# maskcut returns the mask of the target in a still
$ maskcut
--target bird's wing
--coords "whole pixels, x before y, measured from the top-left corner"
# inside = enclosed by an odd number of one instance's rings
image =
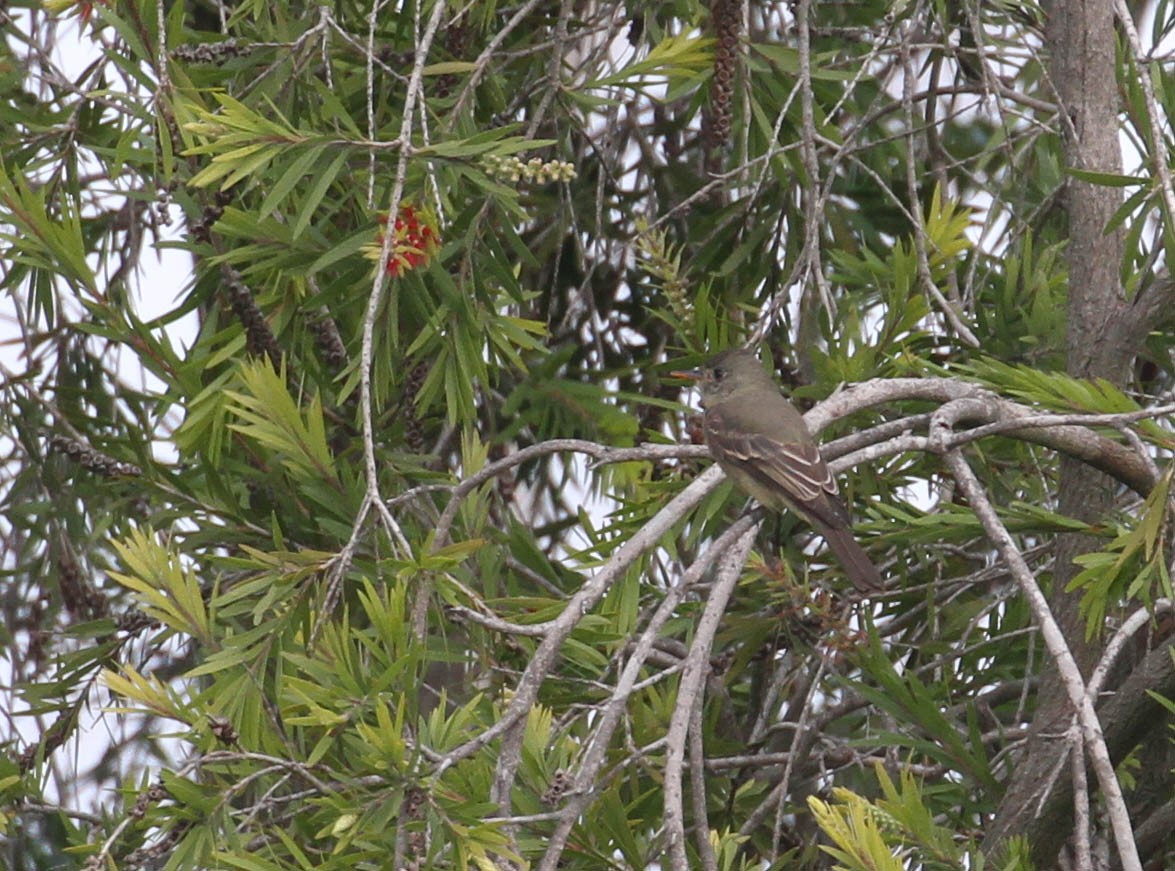
[[[734,464],[764,485],[781,490],[787,498],[804,505],[821,500],[824,494],[836,494],[837,486],[815,443],[802,444],[792,441],[782,441],[765,435],[733,432],[720,409],[711,409],[706,416],[705,424],[707,443],[718,461]]]
[[[743,488],[770,506],[778,508],[780,502],[801,513],[826,540],[859,591],[868,594],[884,589],[884,580],[865,552],[852,536],[847,508],[838,497],[836,483],[815,442],[778,439],[761,434],[742,433],[725,417],[721,408],[709,408],[704,418],[707,443],[714,458],[737,480],[744,476]]]

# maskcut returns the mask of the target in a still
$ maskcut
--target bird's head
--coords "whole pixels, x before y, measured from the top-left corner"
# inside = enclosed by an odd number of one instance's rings
[[[718,353],[697,369],[678,371],[671,374],[695,381],[700,389],[703,405],[712,404],[743,391],[766,385],[775,389],[770,378],[757,357],[752,352],[742,349],[732,349]]]

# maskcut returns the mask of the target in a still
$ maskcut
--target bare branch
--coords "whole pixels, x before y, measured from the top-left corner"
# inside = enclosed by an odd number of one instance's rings
[[[1106,744],[1099,719],[1086,690],[1080,671],[1069,650],[1066,640],[1029,568],[973,472],[957,450],[947,450],[944,455],[948,467],[965,494],[992,542],[1008,565],[1040,628],[1047,647],[1056,664],[1071,703],[1077,712],[1083,738],[1105,800],[1125,871],[1141,871],[1129,816]],[[946,415],[935,421],[934,433],[944,432],[951,426]]]

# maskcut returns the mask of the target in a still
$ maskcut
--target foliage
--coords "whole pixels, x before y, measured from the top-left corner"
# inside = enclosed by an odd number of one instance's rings
[[[964,847],[957,843],[957,831],[937,823],[923,800],[922,790],[908,769],[902,771],[899,783],[895,784],[878,762],[875,767],[881,797],[872,801],[843,788],[833,789],[834,804],[810,796],[808,803],[819,824],[831,842],[824,850],[839,861],[837,867],[855,871],[871,871],[875,869],[902,869],[910,862],[927,869],[986,868],[989,863],[973,841]],[[1023,845],[1012,842],[1005,853],[1006,864],[992,863],[991,867],[1028,869],[1032,867],[1024,854]]]
[[[1026,844],[981,845],[983,828],[1012,780],[1045,655],[1035,616],[932,442],[950,410],[961,449],[1041,587],[1054,585],[1056,535],[1080,531],[1096,542],[1075,579],[1088,638],[1110,637],[1125,616],[1171,599],[1169,471],[1098,526],[1058,515],[1056,416],[1026,438],[1010,415],[1082,415],[1083,439],[1163,464],[1170,452],[1171,333],[1151,323],[1133,384],[1073,377],[1064,368],[1067,222],[1059,202],[1073,176],[1127,192],[1117,219],[1133,240],[1120,270],[1141,299],[1172,224],[1160,184],[1146,175],[1069,170],[1042,58],[1041,11],[1031,3],[751,4],[749,30],[728,43],[739,3],[515,4],[92,3],[59,0],[3,18],[9,54],[0,71],[0,281],[12,325],[4,364],[4,752],[0,754],[0,849],[9,868],[651,868],[1001,868],[1031,868]],[[691,397],[670,372],[753,337],[805,408],[855,381],[877,388],[824,434],[853,467],[842,483],[863,543],[889,578],[891,593],[859,606],[805,528],[769,519],[752,540],[735,525],[745,502],[727,483],[706,489]],[[1169,69],[1122,60],[1126,128],[1146,151],[1144,73],[1172,92]],[[66,63],[73,31],[85,64]],[[1175,19],[1160,3],[1156,34]]]

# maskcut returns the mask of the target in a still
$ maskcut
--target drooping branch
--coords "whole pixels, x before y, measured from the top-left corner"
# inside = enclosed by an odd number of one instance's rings
[[[1085,749],[1091,759],[1107,808],[1121,860],[1126,871],[1141,871],[1130,820],[1099,719],[1067,640],[1033,574],[972,470],[957,449],[945,449],[943,454],[948,467],[985,529],[989,538],[1009,568],[1041,631],[1079,722]],[[942,443],[942,437],[952,430],[957,421],[950,413],[952,409],[949,403],[932,423],[931,442]],[[969,412],[965,410],[958,417],[966,418]]]

